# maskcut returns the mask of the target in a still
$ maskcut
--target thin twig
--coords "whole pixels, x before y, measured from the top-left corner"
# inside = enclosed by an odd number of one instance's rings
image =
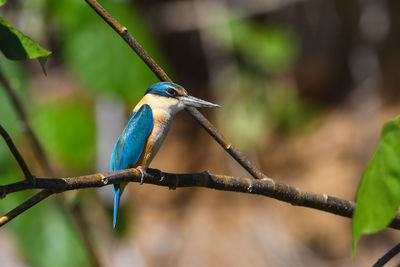
[[[32,143],[34,152],[40,160],[38,161],[44,172],[53,176],[54,172],[50,166],[49,162],[41,145],[38,139],[34,133],[30,124],[26,113],[21,102],[19,100],[17,95],[4,75],[0,69],[0,82],[3,86],[11,101],[22,123],[23,123],[24,129],[27,133],[27,135],[30,139],[31,143]]]
[[[0,226],[3,226],[17,216],[38,203],[52,194],[53,194],[52,190],[46,189],[44,189],[29,199],[12,210],[0,218]]]
[[[195,108],[191,107],[186,107],[186,111],[190,113],[197,122],[217,141],[234,159],[256,179],[263,179],[268,177],[263,173],[255,166],[238,150],[217,130],[213,124],[209,121]]]
[[[14,144],[11,138],[2,126],[0,124],[0,134],[4,139],[13,155],[20,167],[25,176],[25,180],[30,181],[31,181],[35,178],[34,177],[31,173],[25,161]]]
[[[48,175],[54,177],[56,172],[54,170],[51,166],[42,146],[33,131],[24,108],[13,88],[5,77],[0,69],[0,82],[3,86],[24,126],[24,128],[31,143],[38,162],[44,172]],[[64,195],[58,195],[57,199],[65,209],[69,215],[81,237],[86,248],[89,254],[89,259],[91,260],[92,266],[101,266],[100,262],[94,247],[89,237],[89,232],[84,221],[84,217],[80,210],[75,208],[74,205],[67,200]],[[30,180],[34,178],[26,164],[5,130],[1,127],[0,132],[9,146],[11,151],[16,158],[27,180]],[[35,195],[32,199],[36,199]]]
[[[232,191],[267,196],[273,198],[298,206],[302,206],[316,209],[342,216],[350,218],[352,217],[355,205],[354,202],[349,201],[326,195],[305,191],[301,189],[277,182],[269,178],[259,179],[234,177],[230,176],[210,174],[206,172],[185,174],[166,173],[153,169],[148,169],[143,179],[144,183],[168,187],[172,189],[183,187],[202,187],[215,189],[225,191]],[[141,172],[133,168],[114,172],[100,173],[82,176],[62,178],[56,179],[36,178],[34,183],[20,182],[2,186],[0,188],[4,196],[10,193],[24,190],[41,188],[50,190],[59,193],[64,191],[87,188],[100,187],[123,182],[141,182]],[[397,214],[393,220],[390,226],[395,229],[400,229],[400,214]]]
[[[400,252],[400,243],[399,243],[391,249],[378,260],[373,266],[374,267],[381,267],[383,266],[395,256]]]
[[[165,72],[150,56],[128,31],[126,27],[123,26],[116,20],[95,0],[85,0],[102,18],[106,22],[123,38],[134,51],[146,64],[161,81],[172,82],[172,81]],[[184,109],[209,133],[232,157],[255,178],[259,179],[268,178],[264,173],[255,166],[238,150],[220,133],[216,127],[211,124],[196,108],[189,107]]]
[[[93,0],[85,0],[95,11],[98,15],[102,17],[104,21],[110,25],[129,45],[146,64],[160,80],[169,82],[173,82],[163,70],[148,54],[144,49],[133,37],[128,31],[126,27],[123,26],[108,13],[97,1]]]

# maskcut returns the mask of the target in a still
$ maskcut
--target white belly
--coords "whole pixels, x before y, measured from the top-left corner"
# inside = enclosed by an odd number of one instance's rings
[[[169,114],[162,110],[157,109],[153,111],[153,128],[151,133],[146,144],[144,152],[145,153],[144,158],[143,167],[146,168],[148,167],[156,154],[159,150],[171,126],[172,118]]]
[[[178,100],[174,98],[167,98],[155,95],[150,94],[146,94],[142,99],[136,106],[133,111],[137,111],[143,104],[147,104],[151,107],[153,115],[153,128],[151,133],[147,140],[142,156],[136,165],[145,168],[149,166],[152,160],[160,148],[171,126],[172,118],[175,114],[177,112],[183,108],[183,106],[179,104]]]

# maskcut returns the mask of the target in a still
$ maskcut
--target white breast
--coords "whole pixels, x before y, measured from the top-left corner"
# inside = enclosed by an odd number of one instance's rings
[[[148,148],[146,152],[145,150],[146,155],[145,156],[147,160],[145,162],[145,168],[147,168],[160,148],[171,126],[172,116],[161,110],[153,110],[153,116],[154,124],[153,129],[148,139]]]
[[[143,104],[147,104],[151,107],[153,115],[153,128],[151,133],[147,141],[144,151],[144,156],[143,161],[141,167],[147,168],[156,154],[159,150],[171,126],[172,118],[177,112],[183,108],[177,99],[161,97],[155,95],[149,94],[144,96],[141,101],[137,105],[133,111],[137,111]]]

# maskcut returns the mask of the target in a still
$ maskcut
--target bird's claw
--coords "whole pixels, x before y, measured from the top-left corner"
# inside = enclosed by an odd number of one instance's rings
[[[164,180],[165,176],[165,174],[160,170],[158,170],[160,178],[160,180],[158,181],[162,182]]]
[[[176,177],[175,184],[174,185],[170,185],[169,188],[169,190],[175,190],[177,188],[179,181],[177,174]]]
[[[145,177],[144,171],[141,167],[137,167],[138,172],[139,171],[141,175],[139,184],[142,185],[144,182],[144,175]]]

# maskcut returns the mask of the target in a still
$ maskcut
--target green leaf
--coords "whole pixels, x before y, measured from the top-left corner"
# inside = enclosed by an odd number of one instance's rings
[[[352,224],[353,237],[352,244],[353,253],[355,253],[357,242],[362,234],[368,234],[377,232],[383,229],[389,225],[397,211],[400,203],[400,117],[397,117],[395,120],[387,122],[383,128],[381,136],[375,152],[365,170],[357,193],[355,214],[354,214]]]
[[[4,19],[5,18],[0,17],[0,51],[9,59],[14,60],[18,60],[31,59],[38,58],[43,70],[44,70],[44,65],[48,56],[52,53],[44,49],[39,45],[16,29]]]
[[[7,0],[0,0],[0,6],[4,5],[6,1]]]

